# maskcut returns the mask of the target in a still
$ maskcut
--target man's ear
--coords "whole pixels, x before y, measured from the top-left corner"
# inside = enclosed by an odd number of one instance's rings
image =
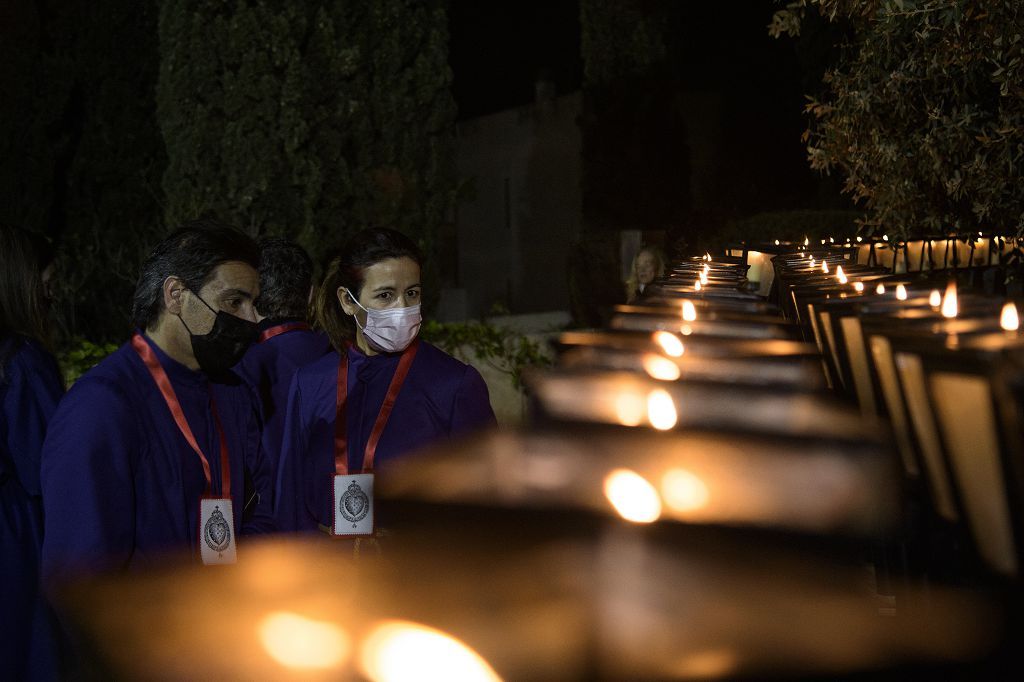
[[[174,276],[169,276],[164,281],[162,287],[163,300],[165,309],[172,315],[180,315],[182,310],[184,295],[187,288],[182,280]]]
[[[338,287],[336,294],[338,300],[345,314],[350,316],[354,315],[357,308],[356,303],[345,287]]]

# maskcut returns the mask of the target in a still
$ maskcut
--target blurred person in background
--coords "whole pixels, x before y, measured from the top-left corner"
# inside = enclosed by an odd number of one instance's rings
[[[0,411],[0,605],[0,675],[12,680],[53,678],[56,674],[48,612],[39,593],[39,565],[43,534],[43,507],[40,474],[41,453],[47,426],[65,389],[55,357],[51,353],[44,273],[52,274],[52,251],[43,239],[16,229],[0,226]]]
[[[327,333],[311,330],[309,312],[313,289],[313,263],[306,251],[299,245],[286,239],[273,237],[260,240],[259,288],[260,294],[256,302],[256,317],[260,334],[257,342],[248,351],[234,370],[247,381],[259,397],[263,420],[263,444],[273,481],[276,475],[284,424],[284,413],[291,379],[298,368],[333,351]]]
[[[642,296],[647,286],[657,278],[664,276],[665,270],[665,259],[660,249],[652,246],[645,246],[638,251],[633,260],[630,275],[625,284],[627,299],[627,303],[632,303]]]
[[[406,235],[386,228],[365,229],[351,238],[329,264],[316,298],[317,324],[326,331],[336,351],[298,370],[290,387],[276,494],[276,518],[283,531],[323,531],[331,535],[374,535],[366,520],[373,516],[372,475],[427,444],[496,424],[486,385],[478,371],[419,339],[422,254]]]

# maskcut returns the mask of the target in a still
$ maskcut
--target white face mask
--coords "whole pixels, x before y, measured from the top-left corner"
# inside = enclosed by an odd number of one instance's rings
[[[369,345],[376,351],[392,353],[404,351],[417,336],[422,320],[420,304],[399,308],[377,309],[367,309],[360,304],[357,298],[345,289],[355,304],[367,313],[366,325],[360,327],[357,316],[353,315],[356,323],[360,328]]]

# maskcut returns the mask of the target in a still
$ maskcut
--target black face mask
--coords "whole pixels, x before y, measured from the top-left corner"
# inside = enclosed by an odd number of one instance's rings
[[[197,298],[216,315],[214,325],[209,333],[202,335],[193,334],[179,314],[179,318],[189,332],[193,352],[200,367],[206,374],[213,376],[222,375],[239,362],[247,350],[259,337],[258,325],[225,312],[215,310],[196,294]]]

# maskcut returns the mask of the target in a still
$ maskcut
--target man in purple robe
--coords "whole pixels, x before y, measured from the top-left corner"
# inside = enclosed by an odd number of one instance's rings
[[[201,541],[200,498],[219,498],[227,517],[216,519],[214,540],[272,531],[272,486],[261,446],[258,407],[249,388],[230,370],[257,336],[253,303],[258,294],[258,249],[253,241],[242,233],[206,219],[185,225],[159,244],[143,265],[133,301],[133,321],[137,329],[131,340],[77,381],[62,401],[51,421],[42,454],[42,486],[45,520],[42,562],[44,577],[51,581],[82,571],[157,566],[169,553],[207,557]]]
[[[312,330],[307,316],[312,289],[313,263],[306,251],[299,245],[286,239],[274,237],[261,240],[259,273],[260,295],[256,302],[257,319],[260,332],[259,340],[247,352],[235,369],[251,386],[259,398],[263,420],[263,447],[272,475],[276,476],[284,425],[284,414],[291,380],[297,369],[333,351],[325,332]]]

